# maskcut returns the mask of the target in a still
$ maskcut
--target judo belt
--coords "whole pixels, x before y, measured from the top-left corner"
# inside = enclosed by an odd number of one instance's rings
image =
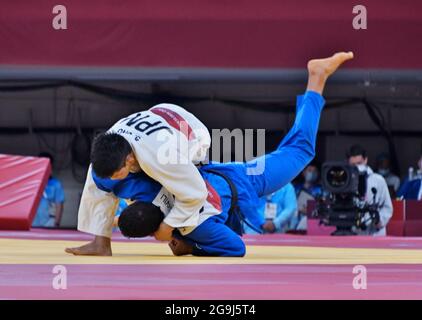
[[[210,169],[205,169],[204,171],[217,175],[223,178],[228,184],[231,191],[231,205],[228,214],[228,218],[225,224],[238,234],[243,236],[244,232],[243,223],[245,224],[258,233],[262,233],[263,232],[248,222],[242,213],[238,205],[238,191],[235,185],[228,176],[221,172],[216,170]]]

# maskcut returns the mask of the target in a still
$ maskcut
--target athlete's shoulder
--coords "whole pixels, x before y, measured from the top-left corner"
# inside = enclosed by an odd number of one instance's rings
[[[180,112],[184,113],[188,113],[188,111],[182,107],[178,105],[170,103],[162,103],[155,105],[149,109],[149,111],[153,111],[151,110],[162,108],[174,111],[179,113]]]

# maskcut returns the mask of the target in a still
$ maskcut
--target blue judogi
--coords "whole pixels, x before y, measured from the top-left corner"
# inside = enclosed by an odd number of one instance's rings
[[[185,236],[175,233],[194,246],[194,255],[219,256],[243,256],[245,252],[245,245],[239,236],[225,224],[231,203],[231,193],[229,185],[222,177],[206,171],[210,169],[219,171],[229,178],[236,186],[238,193],[238,206],[246,221],[257,229],[261,229],[264,218],[256,212],[260,197],[271,194],[280,189],[298,175],[314,157],[317,132],[321,111],[325,102],[324,98],[316,92],[308,91],[303,95],[298,97],[295,123],[276,150],[271,153],[245,163],[211,163],[198,169],[205,180],[213,186],[221,198],[222,210],[221,214],[210,217]],[[117,197],[130,199],[136,201],[152,202],[160,190],[161,185],[142,172],[133,174],[122,180],[100,179],[93,172],[93,178],[99,189],[109,192],[113,192]]]

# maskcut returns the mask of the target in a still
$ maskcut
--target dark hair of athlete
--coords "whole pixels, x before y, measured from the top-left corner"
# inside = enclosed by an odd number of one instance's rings
[[[134,238],[140,238],[148,236],[153,234],[159,227],[164,218],[164,215],[159,208],[152,204],[143,202],[135,202],[123,210],[119,218],[118,223],[119,228],[122,233],[125,237]]]
[[[91,154],[91,161],[94,172],[101,178],[109,178],[117,171],[125,166],[127,156],[133,151],[129,143],[120,135],[113,133],[102,133],[95,137],[92,147]]]

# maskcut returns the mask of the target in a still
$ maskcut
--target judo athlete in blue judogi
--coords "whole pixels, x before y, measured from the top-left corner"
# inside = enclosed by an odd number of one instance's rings
[[[307,90],[304,95],[297,97],[296,119],[293,126],[275,151],[245,163],[211,163],[198,168],[207,188],[208,197],[199,212],[199,224],[190,230],[180,227],[174,229],[169,245],[175,255],[193,254],[199,256],[244,256],[246,251],[245,246],[240,236],[242,232],[242,225],[246,224],[260,233],[265,220],[258,212],[259,198],[274,193],[296,177],[314,157],[317,132],[321,112],[325,102],[322,93],[327,79],[343,62],[353,58],[353,53],[336,53],[331,58],[312,60],[308,63],[309,76]],[[129,174],[126,178],[118,180],[98,177],[93,171],[92,177],[96,185],[100,190],[111,193],[120,198],[129,199],[135,202],[124,210],[119,218],[119,227],[124,235],[130,237],[143,237],[154,234],[167,214],[173,208],[174,196],[159,183],[142,172]]]

